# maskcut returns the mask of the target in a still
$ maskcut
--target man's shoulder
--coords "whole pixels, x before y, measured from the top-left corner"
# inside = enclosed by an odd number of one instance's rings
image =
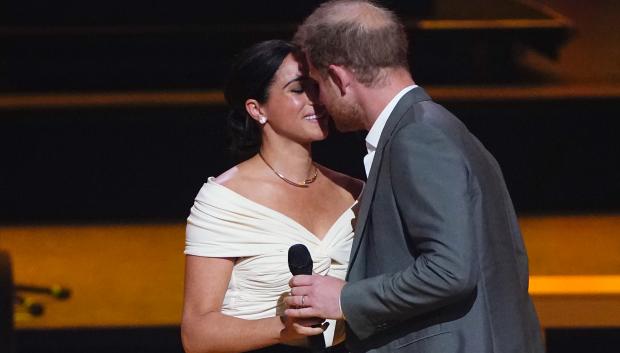
[[[437,130],[450,135],[468,133],[468,130],[461,120],[446,108],[439,104],[431,100],[424,100],[411,105],[409,109],[405,113],[395,128],[395,132],[406,128],[411,129],[411,124],[425,130],[427,128]]]

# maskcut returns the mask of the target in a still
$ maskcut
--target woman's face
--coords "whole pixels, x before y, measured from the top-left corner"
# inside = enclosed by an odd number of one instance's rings
[[[279,135],[300,143],[308,143],[325,139],[328,134],[328,126],[327,115],[324,109],[318,102],[316,83],[305,74],[301,63],[290,53],[283,61],[276,73],[270,88],[268,98],[263,107],[265,115],[268,120],[265,127]]]

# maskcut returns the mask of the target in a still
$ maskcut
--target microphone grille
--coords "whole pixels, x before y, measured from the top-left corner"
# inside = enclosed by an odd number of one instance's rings
[[[311,275],[312,269],[312,259],[308,249],[305,245],[301,244],[295,244],[290,247],[288,253],[288,260],[290,271],[294,274],[305,274],[309,268],[310,273],[306,273]]]

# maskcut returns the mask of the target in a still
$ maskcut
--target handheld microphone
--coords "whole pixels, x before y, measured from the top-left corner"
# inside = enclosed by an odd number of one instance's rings
[[[288,263],[290,271],[293,275],[312,275],[313,263],[311,256],[306,246],[302,244],[295,244],[290,247],[288,253]],[[324,336],[321,332],[321,334],[308,337],[310,348],[312,352],[325,352],[325,341]]]

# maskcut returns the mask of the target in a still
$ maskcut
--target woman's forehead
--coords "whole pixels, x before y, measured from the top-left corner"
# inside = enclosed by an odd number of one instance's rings
[[[283,81],[287,82],[291,80],[299,77],[304,76],[303,70],[302,63],[295,58],[292,54],[288,54],[285,58],[276,73],[276,81]]]

